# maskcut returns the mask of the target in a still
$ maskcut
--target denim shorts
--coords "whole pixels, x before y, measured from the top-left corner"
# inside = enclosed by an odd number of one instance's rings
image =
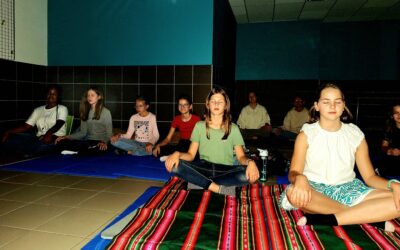
[[[321,193],[326,196],[340,203],[350,207],[358,204],[374,189],[367,186],[359,179],[355,178],[353,181],[342,184],[336,185],[327,185],[322,183],[318,183],[311,181],[309,181],[310,186],[316,191]],[[288,210],[298,209],[292,205],[287,198],[286,193],[287,188],[292,185],[288,185],[280,197],[280,205],[283,209]]]

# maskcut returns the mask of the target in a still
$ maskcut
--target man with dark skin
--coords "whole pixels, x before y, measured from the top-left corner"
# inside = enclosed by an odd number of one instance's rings
[[[16,151],[25,154],[33,154],[46,151],[49,145],[54,145],[55,139],[59,136],[65,135],[66,130],[64,125],[68,112],[67,108],[64,106],[59,104],[59,99],[60,89],[55,85],[50,85],[48,88],[46,105],[36,108],[26,122],[17,127],[9,129],[3,134],[2,141],[2,149],[13,152]],[[33,135],[34,128],[37,128],[37,133]]]

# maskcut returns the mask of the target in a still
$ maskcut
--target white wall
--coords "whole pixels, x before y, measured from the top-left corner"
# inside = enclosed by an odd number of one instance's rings
[[[15,61],[47,66],[48,62],[47,51],[47,22],[48,16],[47,12],[48,0],[15,0]]]

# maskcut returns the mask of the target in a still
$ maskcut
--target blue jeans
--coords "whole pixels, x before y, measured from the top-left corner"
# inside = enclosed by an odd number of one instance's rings
[[[41,141],[34,133],[28,133],[18,133],[11,136],[9,138],[2,146],[1,149],[5,151],[10,153],[15,152],[26,155],[39,155],[52,152],[56,149],[54,143],[50,144],[46,144]]]
[[[121,149],[125,151],[132,151],[132,155],[141,156],[147,155],[151,155],[153,153],[151,152],[147,152],[146,149],[146,143],[133,140],[129,139],[121,138],[119,140],[114,143],[110,143],[115,147]]]
[[[230,186],[241,186],[249,184],[248,180],[246,178],[246,167],[240,165],[232,166],[228,165],[216,164],[203,160],[193,162],[189,162],[180,160],[178,167],[174,167],[172,173],[177,176],[189,182],[199,186],[207,190],[211,183],[214,182],[219,185]]]

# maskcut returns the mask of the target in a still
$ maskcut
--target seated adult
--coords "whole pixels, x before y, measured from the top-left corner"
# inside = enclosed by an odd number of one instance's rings
[[[382,158],[378,164],[379,168],[379,173],[383,176],[400,176],[400,103],[397,103],[391,107],[393,108],[391,109],[389,121],[386,128],[384,132],[384,136],[381,145],[381,147],[383,154]]]
[[[287,112],[283,122],[283,126],[280,127],[274,130],[274,133],[279,137],[294,141],[297,135],[299,134],[300,130],[304,124],[309,121],[309,110],[304,106],[305,102],[301,96],[298,95],[294,97],[293,108]]]
[[[199,120],[200,122],[200,117],[191,113],[192,107],[192,102],[190,96],[181,96],[178,100],[178,107],[180,115],[175,116],[173,120],[168,134],[166,138],[156,145],[153,150],[153,154],[155,157],[160,156],[164,156],[169,155],[176,151],[185,152],[188,150],[191,142],[190,139],[194,127]],[[171,140],[177,128],[180,134],[180,138],[177,145],[170,145]]]
[[[26,157],[35,156],[52,152],[54,148],[54,143],[57,137],[66,135],[66,129],[65,122],[68,115],[68,109],[59,103],[61,94],[61,90],[58,85],[52,84],[47,87],[47,95],[46,104],[36,108],[25,123],[20,126],[8,130],[3,134],[1,150],[4,154],[13,153],[20,154]]]
[[[81,121],[79,130],[70,135],[57,138],[56,142],[60,151],[68,150],[81,155],[97,155],[106,152],[109,146],[107,145],[112,134],[112,119],[110,111],[104,106],[103,99],[103,95],[99,89],[92,87],[87,90],[82,98],[80,105],[80,117]]]
[[[256,143],[254,142],[260,138],[258,137],[268,137],[272,130],[270,118],[266,108],[257,102],[257,96],[255,92],[249,92],[248,96],[249,100],[249,104],[242,109],[237,122],[244,140],[246,141],[246,145]]]

